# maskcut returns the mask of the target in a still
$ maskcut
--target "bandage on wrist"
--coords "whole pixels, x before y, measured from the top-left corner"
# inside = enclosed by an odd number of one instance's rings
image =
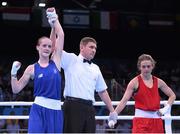
[[[15,74],[11,74],[11,77],[16,78],[17,78],[17,75]]]
[[[167,111],[169,110],[170,106],[169,104],[166,104],[165,109],[166,107]]]

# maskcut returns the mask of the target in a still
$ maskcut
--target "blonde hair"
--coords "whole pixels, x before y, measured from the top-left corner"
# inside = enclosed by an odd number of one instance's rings
[[[156,61],[150,56],[152,55],[147,54],[143,54],[138,57],[137,68],[140,69],[141,62],[145,60],[148,60],[152,62],[153,68],[155,67]]]

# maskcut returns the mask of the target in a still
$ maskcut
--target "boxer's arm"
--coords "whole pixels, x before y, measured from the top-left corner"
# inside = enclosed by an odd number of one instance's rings
[[[64,45],[64,32],[62,27],[58,19],[58,16],[57,18],[53,23],[53,27],[51,28],[51,32],[50,39],[52,40],[53,44],[54,51],[53,52],[52,57],[51,57],[53,61],[54,61],[58,69],[60,70],[61,66],[60,68],[60,61],[62,53],[62,52]],[[55,8],[48,8],[46,12],[48,17],[48,14],[52,14],[50,16],[57,16],[56,13]],[[49,17],[48,19],[50,24],[51,18],[52,17]]]
[[[11,85],[13,93],[19,93],[27,84],[32,76],[32,75],[34,72],[34,67],[33,65],[29,65],[24,72],[22,76],[18,81],[18,79],[16,75],[17,75],[17,70],[18,72],[17,65],[16,67],[14,63],[13,62],[11,73]]]

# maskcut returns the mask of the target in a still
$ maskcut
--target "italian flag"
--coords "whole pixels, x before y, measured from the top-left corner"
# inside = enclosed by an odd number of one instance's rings
[[[118,29],[118,12],[116,11],[93,11],[91,16],[91,20],[92,24],[91,22],[93,28],[98,29],[110,30],[114,30]]]

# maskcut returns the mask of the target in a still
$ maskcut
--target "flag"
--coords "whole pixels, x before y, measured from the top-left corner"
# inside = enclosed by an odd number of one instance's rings
[[[149,14],[148,17],[148,25],[150,29],[159,30],[166,30],[170,29],[168,30],[173,30],[175,23],[174,19],[175,17],[173,15],[169,14],[161,14],[155,13],[157,14]]]
[[[118,12],[116,11],[93,11],[91,16],[92,20],[91,19],[92,25],[92,26],[94,29],[98,29],[111,30],[117,30],[118,28]]]
[[[6,7],[8,8],[3,8],[1,9],[2,15],[1,13],[2,17],[2,24],[4,25],[11,26],[15,26],[26,27],[30,25],[31,21],[31,8],[27,7],[21,7],[23,8],[15,7]]]
[[[87,10],[63,10],[63,27],[70,28],[89,28],[90,20],[89,13],[91,13]]]
[[[145,14],[141,13],[135,13],[127,12],[123,12],[121,13],[120,14],[119,20],[120,26],[120,30],[125,31],[143,31],[147,29],[147,20]]]
[[[31,13],[31,8],[4,8],[2,11],[2,18],[3,20],[14,21],[30,21]]]

